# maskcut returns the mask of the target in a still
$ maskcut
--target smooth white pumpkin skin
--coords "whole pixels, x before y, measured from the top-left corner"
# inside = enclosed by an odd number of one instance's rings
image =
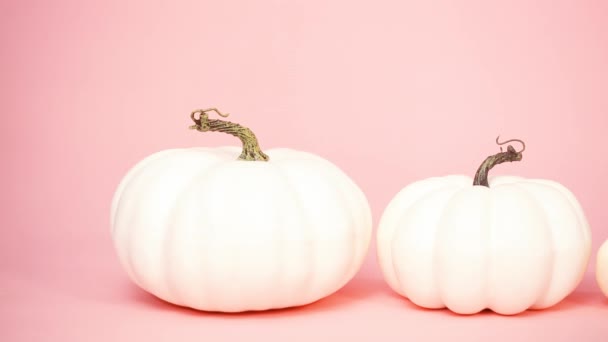
[[[327,160],[312,154],[286,149],[265,150],[271,159],[267,162],[236,161],[242,149],[234,147],[169,150],[160,152],[141,161],[125,177],[116,191],[111,210],[112,234],[119,259],[133,281],[145,290],[169,302],[202,310],[230,312],[279,308],[308,304],[335,292],[351,279],[360,267],[366,254],[371,236],[371,211],[365,196],[349,177]]]
[[[608,240],[603,243],[599,249],[597,254],[596,271],[596,279],[599,286],[604,295],[608,297]]]
[[[420,306],[427,308],[448,308],[456,313],[473,314],[487,308],[501,314],[514,314],[530,309],[542,309],[556,304],[572,292],[581,280],[586,269],[591,249],[590,229],[581,207],[571,192],[558,183],[546,180],[502,176],[489,178],[490,187],[472,186],[473,179],[466,176],[450,176],[439,178],[431,178],[411,184],[398,193],[385,210],[381,219],[377,235],[378,259],[385,278],[391,288]]]

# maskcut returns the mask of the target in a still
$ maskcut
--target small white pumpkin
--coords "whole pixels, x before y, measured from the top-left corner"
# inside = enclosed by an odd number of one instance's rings
[[[520,161],[522,154],[509,145],[507,151],[488,157],[480,167],[474,180],[466,176],[451,176],[422,180],[405,187],[390,203],[383,214],[377,235],[377,247],[379,262],[385,278],[391,288],[420,306],[427,308],[447,308],[459,314],[473,314],[487,308],[502,314],[516,314],[529,308],[538,309],[550,307],[560,301],[576,288],[585,272],[591,249],[590,229],[582,209],[572,193],[563,186],[553,181],[504,176],[487,179],[487,173],[494,166],[503,162]]]
[[[604,295],[608,297],[608,240],[603,243],[598,251],[597,255],[596,270],[596,279],[599,286]]]
[[[219,131],[239,137],[243,144],[242,152],[235,147],[176,149],[159,152],[141,161],[124,178],[115,193],[111,211],[112,236],[120,260],[132,280],[143,289],[171,303],[207,311],[233,312],[279,308],[308,304],[335,292],[351,279],[360,267],[368,249],[371,233],[371,212],[365,196],[350,178],[329,161],[313,154],[286,149],[275,149],[262,153],[253,134],[249,129],[227,121],[209,119],[207,113],[216,109],[193,111],[194,129],[201,131]]]

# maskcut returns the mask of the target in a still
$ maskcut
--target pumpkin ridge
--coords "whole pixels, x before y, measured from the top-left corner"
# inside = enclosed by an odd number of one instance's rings
[[[338,291],[343,287],[355,276],[356,272],[364,261],[365,255],[359,256],[360,249],[358,246],[359,226],[355,223],[359,221],[354,218],[352,211],[353,207],[356,203],[351,203],[346,194],[349,190],[355,190],[365,198],[361,190],[339,167],[327,160],[319,156],[307,152],[297,151],[299,158],[281,158],[280,162],[287,162],[304,159],[319,164],[327,175],[324,179],[331,179],[330,185],[332,189],[342,201],[341,203],[349,203],[348,210],[341,210],[347,214],[349,222],[348,226],[353,243],[352,247],[353,255],[349,262],[349,266],[344,270],[343,279],[339,282],[339,286],[330,293]],[[370,232],[365,249],[366,251],[369,247],[372,232]],[[360,205],[364,204],[369,212],[369,204],[365,199],[365,204],[362,200]],[[340,185],[335,185],[337,179]],[[311,284],[315,283],[311,279]],[[298,191],[298,198],[300,196]]]
[[[442,184],[442,185],[432,189],[422,194],[414,200],[409,205],[404,208],[400,208],[403,213],[393,220],[392,225],[398,225],[408,213],[415,204],[422,201],[424,199],[432,196],[440,192],[444,191],[446,184]],[[407,299],[411,297],[405,293],[404,289],[403,282],[400,278],[394,261],[394,248],[391,242],[389,246],[390,252],[390,256],[389,260],[392,270],[392,272],[395,276],[399,290],[398,292],[402,293]],[[395,234],[400,230],[394,229],[390,240],[393,241],[395,240]]]
[[[281,162],[287,161],[290,159],[284,159],[277,161],[273,160],[273,164],[278,170],[281,176],[285,181],[293,197],[294,204],[298,209],[301,214],[302,220],[306,220],[302,227],[311,227],[312,225],[308,219],[308,213],[302,204],[301,195],[296,187],[292,183],[292,181],[281,165]],[[308,267],[306,270],[306,282],[301,282],[302,292],[307,293],[301,297],[307,298],[311,290],[315,273],[313,271],[315,268],[316,261],[315,254],[316,247],[312,242],[309,249],[310,253]],[[305,235],[308,235],[310,241],[313,241],[312,234],[308,228],[304,228]],[[304,303],[295,303],[295,305],[302,305],[310,303],[309,299]]]
[[[124,255],[125,261],[124,263],[130,271],[134,282],[141,288],[149,292],[148,285],[145,286],[139,271],[138,272],[134,266],[134,257],[132,251],[133,251],[134,233],[133,224],[129,223],[126,231],[127,235],[124,239],[126,246],[126,255]],[[128,185],[133,185],[133,181],[139,178],[143,172],[155,163],[163,162],[175,156],[176,153],[182,153],[186,149],[176,149],[174,150],[165,150],[171,153],[163,154],[162,157],[156,158],[147,163],[137,170],[137,172],[129,181]],[[126,185],[121,194],[121,200],[125,199],[123,196],[127,189]],[[137,199],[135,208],[140,207],[140,201]],[[119,202],[119,207],[122,207]]]
[[[351,229],[353,245],[353,253],[355,257],[350,259],[350,263],[339,286],[336,290],[337,291],[347,284],[356,274],[364,260],[366,255],[359,256],[360,252],[362,252],[358,245],[358,240],[360,227],[358,227],[357,220],[354,215],[355,211],[353,207],[353,202],[349,201],[350,197],[345,194],[350,190],[350,192],[355,191],[359,194],[363,194],[362,191],[357,184],[342,171],[338,166],[325,159],[306,153],[306,155],[310,155],[311,158],[325,165],[327,173],[331,171],[331,178],[340,181],[336,186],[336,190],[343,203],[349,203],[349,210],[344,210],[349,218]],[[364,203],[355,199],[355,202],[360,202],[359,205],[364,204],[369,212],[369,203]],[[362,249],[368,251],[371,235],[367,240],[367,246]]]
[[[336,185],[336,189],[343,203],[348,203],[349,210],[345,210],[346,214],[348,217],[349,224],[352,228],[351,230],[350,228],[353,253],[356,257],[359,253],[358,242],[358,228],[356,225],[357,220],[354,217],[354,210],[352,210],[352,205],[348,198],[345,194],[344,188],[349,184],[339,183]],[[340,282],[337,290],[341,289],[351,279],[356,275],[356,270],[360,268],[357,265],[357,257],[350,258],[350,263],[345,272]],[[339,179],[336,173],[340,170],[333,170],[334,174],[331,178]],[[355,273],[352,271],[355,270]]]
[[[402,209],[402,214],[396,219],[394,224],[403,225],[404,217],[408,216],[411,210],[412,212],[416,204],[449,191],[454,192],[446,198],[445,203],[449,202],[454,195],[464,189],[458,185],[448,183],[441,179],[442,185],[423,194],[414,201],[406,209]],[[394,251],[395,249],[392,242],[390,246],[391,252],[391,260],[392,270],[394,273],[399,286],[399,292],[404,294],[404,296],[414,303],[418,302],[418,299],[410,293],[406,293],[404,284],[405,284],[407,280],[402,278],[399,271],[398,273],[397,265],[394,261],[396,257]],[[445,307],[444,302],[440,295],[436,280],[436,273],[435,260],[437,235],[435,231],[431,248],[431,259],[430,263],[431,267],[431,284],[433,284],[434,290],[434,294],[443,307]],[[445,210],[445,206],[440,209],[438,214]],[[400,230],[396,229],[393,234],[397,234]],[[435,229],[437,229],[439,223],[437,221]],[[395,235],[393,235],[392,241],[395,241]],[[414,227],[415,231],[421,228]]]
[[[551,283],[552,272],[546,272],[547,267],[552,268],[555,261],[552,244],[545,240],[546,236],[552,237],[552,232],[543,206],[539,204],[536,197],[517,183],[508,183],[501,190],[517,194],[518,201],[526,203],[525,207],[521,204],[520,208],[528,208],[529,212],[536,214],[531,216],[523,216],[528,219],[519,227],[530,228],[523,233],[530,231],[531,236],[541,236],[540,240],[529,239],[528,235],[523,236],[523,244],[517,242],[507,248],[506,254],[510,260],[524,253],[527,257],[526,263],[536,271],[533,276],[523,279],[518,292],[509,291],[505,292],[505,287],[501,284],[498,288],[499,295],[494,297],[499,299],[493,302],[489,308],[496,313],[503,315],[513,315],[530,309],[539,299]],[[505,269],[497,266],[492,269],[500,272],[494,274],[505,275]],[[516,226],[503,226],[502,228],[510,233]],[[492,260],[496,261],[497,253],[492,253]],[[494,215],[495,223],[502,215]],[[517,306],[508,306],[514,302],[518,302]],[[541,254],[537,252],[546,250],[547,254]],[[493,283],[491,288],[496,289],[497,284]],[[538,220],[534,226],[527,225]],[[509,281],[513,278],[509,273]],[[498,250],[492,246],[493,251]],[[509,309],[504,309],[505,304]],[[529,247],[527,243],[533,243]],[[492,240],[496,242],[497,238]]]
[[[284,269],[286,269],[285,261],[282,257],[286,248],[284,247],[283,243],[278,243],[279,247],[276,270],[277,278],[276,282],[280,288],[285,287],[285,280]],[[273,161],[272,166],[277,174],[277,178],[282,179],[282,186],[289,188],[285,192],[288,197],[293,197],[294,192],[289,181],[285,175],[285,172]],[[279,235],[278,239],[282,241],[289,241],[283,237],[285,237],[285,231],[287,228],[285,224],[285,215],[282,210],[272,210],[278,213],[278,222],[279,220],[278,229]],[[292,305],[290,296],[284,297],[277,296],[271,305],[270,303],[266,309],[277,308],[283,308]],[[279,207],[283,203],[279,202],[279,206],[273,206],[273,208]],[[276,200],[274,196],[272,200]]]
[[[577,232],[579,243],[584,243],[588,241],[586,235],[588,226],[585,218],[581,216],[582,210],[575,204],[579,202],[573,202],[572,198],[576,201],[573,194],[564,187],[562,187],[557,183],[548,180],[534,179],[530,179],[522,184],[529,184],[533,186],[537,186],[544,187],[559,194],[568,204],[569,210],[571,210],[576,222],[577,228],[573,229]],[[554,305],[560,302],[580,284],[585,273],[590,255],[589,251],[591,247],[588,247],[585,257],[581,258],[578,269],[582,270],[575,281],[572,281],[572,285],[567,290],[565,295],[557,302],[552,305]],[[552,247],[555,249],[556,242],[552,233],[553,242]],[[554,257],[554,264],[557,265],[557,258]],[[544,215],[547,215],[546,210]],[[556,253],[554,250],[554,256]],[[555,267],[553,271],[555,273]]]
[[[177,210],[186,194],[189,189],[188,185],[200,180],[200,182],[206,182],[210,173],[226,165],[230,162],[219,158],[216,162],[199,171],[187,182],[185,182],[185,186],[179,193],[177,197],[173,202],[173,205],[169,212],[165,226],[164,235],[163,239],[164,243],[160,253],[165,255],[165,265],[163,265],[163,278],[165,281],[165,286],[169,291],[171,296],[177,300],[175,304],[183,306],[185,305],[181,293],[186,292],[173,282],[176,277],[170,275],[172,268],[170,264],[176,256],[172,251],[171,242],[175,239],[171,239],[171,235],[175,235],[177,231],[170,222],[176,222],[174,220]],[[205,293],[202,289],[199,293]]]
[[[452,311],[454,311],[447,303],[444,293],[446,292],[444,285],[443,287],[444,282],[440,280],[439,272],[438,259],[437,255],[439,250],[438,246],[440,245],[439,240],[441,237],[441,230],[452,229],[447,224],[443,222],[445,217],[446,212],[456,197],[465,192],[472,190],[472,186],[468,185],[463,187],[455,185],[456,189],[451,195],[443,204],[439,213],[438,212],[439,219],[436,223],[437,226],[435,230],[433,245],[432,262],[433,283],[436,288],[436,293],[439,300],[443,307],[446,307]],[[445,224],[449,228],[442,228]]]
[[[487,232],[484,243],[485,267],[484,272],[485,276],[479,281],[483,281],[483,286],[485,298],[484,308],[490,308],[493,295],[492,287],[490,285],[490,275],[492,270],[493,270],[490,245],[495,224],[494,219],[496,217],[495,212],[496,208],[494,198],[491,191],[486,201],[486,208],[481,213],[481,218],[485,223],[485,229]]]
[[[391,288],[395,291],[405,296],[400,289],[401,286],[396,279],[396,271],[393,262],[392,247],[389,242],[394,239],[394,235],[397,230],[397,223],[401,215],[398,213],[406,210],[415,203],[428,192],[441,188],[443,184],[437,185],[433,182],[438,180],[438,176],[417,181],[401,189],[388,204],[381,216],[378,225],[376,244],[377,249],[376,252],[377,261],[386,280]],[[402,203],[406,199],[410,200],[405,207]],[[413,191],[417,196],[410,195]],[[420,187],[424,191],[417,191]],[[383,247],[386,243],[389,247]]]
[[[555,272],[557,265],[556,253],[555,246],[555,239],[553,229],[554,228],[550,226],[550,222],[548,218],[548,214],[544,206],[538,203],[539,210],[542,214],[547,225],[549,231],[550,241],[548,242],[550,246],[550,251],[551,267],[549,270],[549,274],[545,285],[538,295],[534,303],[528,307],[528,309],[532,308],[538,304],[542,300],[546,299],[549,290],[552,286],[554,281]],[[529,182],[524,181],[517,183],[513,183],[514,186],[520,189],[528,195],[534,202],[539,203],[539,200],[535,192],[531,190],[526,187],[527,184],[536,184]]]

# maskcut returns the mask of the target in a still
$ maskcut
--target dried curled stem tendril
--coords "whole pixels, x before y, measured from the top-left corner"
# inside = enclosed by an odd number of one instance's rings
[[[522,153],[525,151],[526,147],[525,143],[522,140],[518,139],[512,139],[501,142],[499,142],[500,135],[496,139],[496,144],[500,146],[508,143],[511,142],[517,142],[521,144],[522,145],[522,149],[516,153]],[[503,150],[502,146],[500,147],[501,153]],[[506,148],[508,149],[510,146],[510,145]],[[515,150],[512,147],[513,151]]]
[[[269,157],[262,151],[255,135],[249,128],[228,121],[216,119],[209,119],[209,112],[214,112],[223,117],[228,117],[230,114],[221,112],[216,108],[209,108],[205,109],[199,109],[192,112],[190,116],[195,124],[188,128],[197,130],[201,132],[213,131],[226,133],[235,136],[241,140],[243,147],[242,153],[239,157],[240,160],[253,161],[268,161]]]
[[[516,151],[512,145],[507,145],[507,151],[503,152],[502,146],[500,148],[501,152],[487,157],[479,167],[475,175],[473,185],[479,185],[489,187],[488,178],[488,174],[490,169],[499,164],[506,162],[521,161],[523,156],[522,155],[526,148],[525,143],[519,139],[512,139],[501,142],[499,142],[500,135],[496,139],[496,145],[502,145],[512,142],[519,142],[522,146],[522,150]]]

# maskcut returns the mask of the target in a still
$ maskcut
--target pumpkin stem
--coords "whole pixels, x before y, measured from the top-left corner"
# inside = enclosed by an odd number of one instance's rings
[[[522,144],[522,148],[520,151],[516,151],[511,145],[508,145],[506,153],[505,151],[504,153],[502,147],[500,148],[501,152],[491,156],[487,157],[479,167],[475,175],[473,185],[480,185],[484,186],[489,187],[488,178],[488,172],[496,165],[506,162],[521,161],[522,159],[522,153],[526,147],[525,143],[519,139],[513,139],[502,142],[499,142],[499,135],[496,139],[496,145],[502,145],[506,144],[510,142],[518,142]]]
[[[240,139],[243,146],[242,152],[238,159],[249,161],[268,161],[269,157],[262,151],[254,134],[251,130],[236,123],[217,119],[208,119],[208,112],[215,111],[220,117],[228,117],[228,113],[224,114],[215,108],[209,108],[207,109],[199,109],[192,112],[191,117],[195,124],[189,127],[191,129],[195,129],[201,132],[211,131],[227,133]]]

